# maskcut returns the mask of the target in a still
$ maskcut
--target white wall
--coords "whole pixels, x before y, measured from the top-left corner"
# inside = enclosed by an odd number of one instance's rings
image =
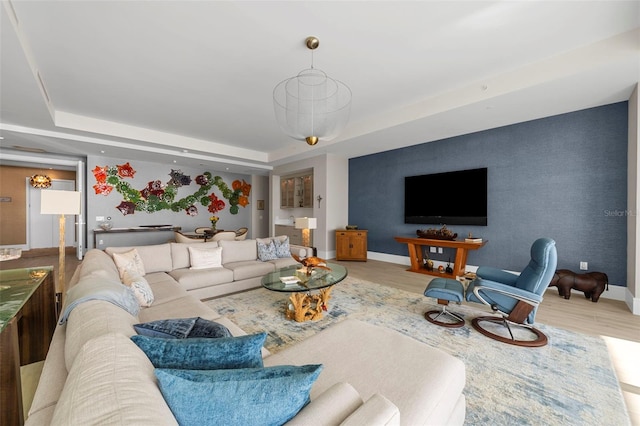
[[[629,100],[628,109],[629,118],[628,164],[628,180],[627,231],[627,292],[625,301],[631,311],[636,315],[640,315],[640,200],[640,132],[639,128],[640,116],[640,101],[637,85]]]

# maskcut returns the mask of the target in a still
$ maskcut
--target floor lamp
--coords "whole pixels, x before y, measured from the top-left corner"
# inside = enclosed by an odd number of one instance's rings
[[[310,247],[310,229],[317,229],[317,218],[312,218],[305,217],[301,218],[295,218],[295,229],[302,229],[302,245],[306,247]]]
[[[59,299],[59,308],[63,306],[66,282],[65,281],[65,215],[79,215],[81,205],[80,192],[73,191],[51,190],[41,190],[41,214],[55,214],[59,215],[59,254],[58,277],[58,285],[55,292],[60,294]]]

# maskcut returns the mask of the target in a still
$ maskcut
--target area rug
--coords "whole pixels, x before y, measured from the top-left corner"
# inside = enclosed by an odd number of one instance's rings
[[[334,287],[328,310],[323,319],[313,322],[298,323],[284,318],[286,294],[259,289],[207,301],[207,305],[221,315],[226,316],[248,333],[266,331],[268,335],[265,345],[268,350],[275,353],[348,317],[393,329],[446,352],[462,360],[466,367],[466,425],[630,425],[623,398],[605,343],[601,338],[580,334],[541,324],[536,324],[549,338],[549,345],[539,348],[523,348],[494,341],[480,334],[471,327],[470,318],[488,314],[488,309],[476,304],[453,305],[449,308],[467,319],[466,327],[454,329],[436,326],[425,320],[423,315],[425,311],[439,308],[435,301],[421,295],[354,278],[349,277]],[[389,356],[393,356],[393,348],[389,348]]]

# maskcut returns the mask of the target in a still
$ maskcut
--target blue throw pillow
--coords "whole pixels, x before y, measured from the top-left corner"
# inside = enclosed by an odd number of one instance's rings
[[[145,323],[137,324],[133,326],[137,333],[144,336],[176,339],[193,338],[201,337],[208,338],[233,337],[228,328],[221,324],[198,317],[192,318],[186,318],[159,320]]]
[[[251,335],[235,337],[226,337],[214,339],[206,338],[173,339],[159,338],[137,335],[131,337],[132,341],[141,348],[156,368],[196,369],[196,370],[219,369],[254,368],[263,366],[261,349],[266,338],[266,333],[260,333]]]
[[[289,258],[291,257],[291,253],[289,243],[289,237],[287,236],[281,241],[277,240],[279,239],[274,239],[276,255],[279,258]]]
[[[282,366],[228,370],[208,370],[204,371],[163,369],[156,369],[155,373],[163,396],[179,424],[183,426],[219,425],[232,426],[247,426],[282,425],[295,416],[309,401],[310,390],[322,369],[322,365],[307,365],[303,366]]]
[[[276,247],[273,241],[270,241],[269,244],[265,244],[259,241],[257,243],[257,252],[259,260],[264,261],[273,260],[277,259],[276,252]]]

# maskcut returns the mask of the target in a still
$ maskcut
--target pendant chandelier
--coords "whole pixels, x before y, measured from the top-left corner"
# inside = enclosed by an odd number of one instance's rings
[[[45,175],[40,174],[36,174],[30,177],[30,182],[31,186],[35,188],[42,189],[50,188],[52,184],[51,179],[51,178]]]
[[[312,55],[311,67],[301,71],[295,76],[280,82],[273,91],[273,100],[276,118],[284,133],[296,140],[304,140],[310,145],[314,145],[320,140],[330,140],[336,137],[346,125],[349,119],[351,100],[351,90],[343,83],[331,78],[321,70],[314,68],[313,63],[313,52],[319,45],[319,40],[312,36],[306,38],[305,43]]]

